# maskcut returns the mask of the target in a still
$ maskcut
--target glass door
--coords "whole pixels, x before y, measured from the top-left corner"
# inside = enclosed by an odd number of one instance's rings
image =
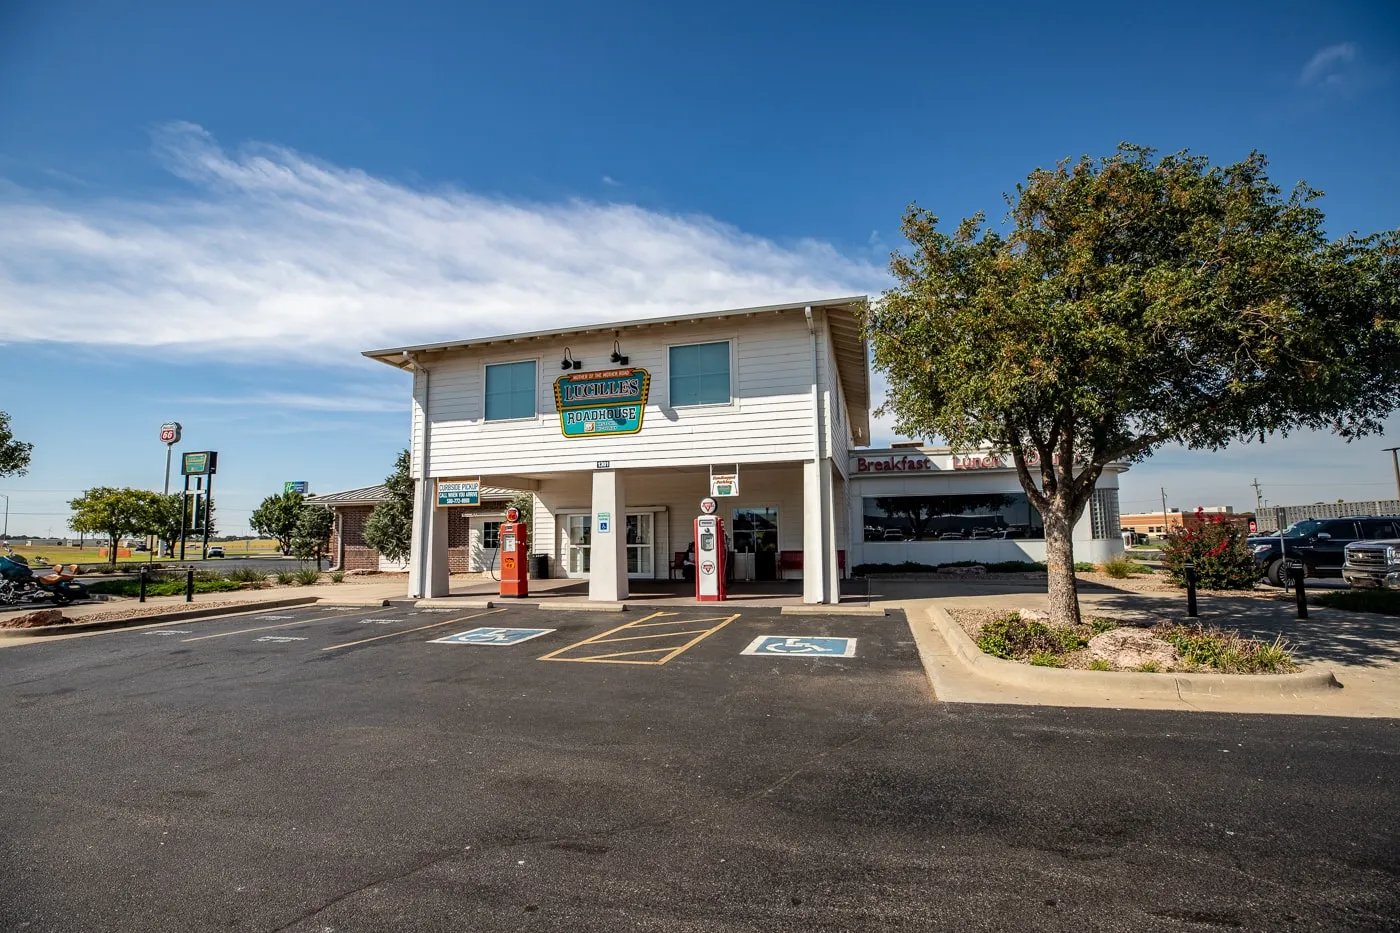
[[[653,551],[653,513],[631,513],[626,516],[627,574],[632,578],[652,578],[654,574]]]
[[[566,547],[565,566],[567,576],[571,578],[587,578],[591,568],[591,540],[592,516],[588,514],[571,514],[566,516]]]
[[[734,508],[731,529],[731,544],[736,556],[736,577],[757,580],[777,580],[778,558],[778,509],[770,507]]]

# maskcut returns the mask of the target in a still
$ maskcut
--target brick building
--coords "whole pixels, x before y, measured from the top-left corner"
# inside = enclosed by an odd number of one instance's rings
[[[406,562],[397,564],[384,558],[364,541],[364,529],[375,506],[388,498],[387,486],[380,485],[306,497],[306,502],[331,508],[336,513],[330,550],[333,569],[401,571],[407,568]],[[498,528],[504,517],[504,510],[516,491],[483,486],[481,507],[475,508],[459,508],[448,510],[449,521],[448,534],[449,569],[452,573],[483,572],[493,565],[498,539]]]

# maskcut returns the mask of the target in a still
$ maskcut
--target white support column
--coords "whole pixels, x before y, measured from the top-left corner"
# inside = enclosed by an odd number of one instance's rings
[[[624,478],[619,471],[604,470],[593,472],[592,508],[591,563],[589,579],[589,599],[593,601],[618,602],[629,596],[626,557],[626,502]],[[608,531],[602,531],[605,520]]]
[[[820,481],[822,485],[823,501],[823,532],[825,559],[825,573],[824,602],[830,604],[840,604],[840,573],[838,555],[839,543],[837,536],[837,503],[835,493],[835,472],[830,458],[825,458],[820,461]]]
[[[416,481],[412,536],[412,552],[409,567],[409,598],[431,598],[449,595],[448,526],[448,509],[437,508],[435,502],[435,482],[431,479],[427,481]]]
[[[803,502],[803,601],[807,604],[819,604],[827,601],[826,547],[825,532],[827,525],[826,516],[829,494],[823,496],[822,461],[807,461],[803,467],[804,493]],[[829,490],[829,463],[827,473]]]

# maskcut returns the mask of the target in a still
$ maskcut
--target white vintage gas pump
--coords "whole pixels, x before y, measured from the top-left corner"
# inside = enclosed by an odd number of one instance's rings
[[[722,601],[726,599],[726,547],[722,520],[715,514],[717,507],[715,499],[707,497],[700,502],[702,514],[695,519],[695,576],[697,601]]]

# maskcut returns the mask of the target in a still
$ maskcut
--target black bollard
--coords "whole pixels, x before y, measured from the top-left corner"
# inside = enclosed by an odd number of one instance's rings
[[[1305,566],[1300,563],[1290,571],[1295,583],[1296,615],[1297,619],[1308,619],[1308,614],[1304,581],[1306,571]]]
[[[1194,618],[1198,616],[1196,585],[1196,570],[1193,562],[1187,561],[1184,566],[1184,574],[1187,592],[1187,616]]]
[[[146,601],[146,592],[148,579],[147,574],[147,568],[143,565],[139,570],[139,583],[138,602],[143,603]]]
[[[187,572],[185,592],[185,602],[192,602],[194,593],[194,572],[193,568],[188,568]]]

